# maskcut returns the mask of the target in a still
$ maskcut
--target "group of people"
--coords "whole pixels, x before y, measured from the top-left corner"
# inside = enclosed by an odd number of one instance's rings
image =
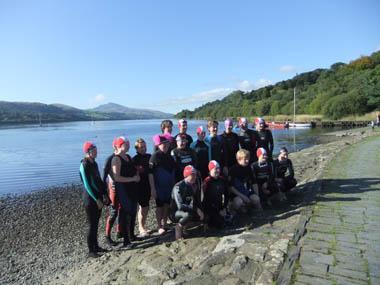
[[[90,257],[97,257],[99,252],[106,251],[98,245],[97,231],[102,209],[105,204],[109,208],[106,224],[106,240],[111,247],[117,244],[111,237],[112,228],[117,218],[117,237],[123,237],[123,248],[131,248],[137,237],[134,231],[137,218],[140,238],[148,237],[152,232],[145,227],[151,198],[155,199],[156,209],[157,230],[159,235],[166,234],[168,222],[175,223],[175,239],[183,238],[184,229],[192,223],[202,223],[205,227],[222,228],[235,216],[250,209],[262,210],[263,207],[270,207],[274,201],[281,201],[286,197],[282,194],[296,187],[297,182],[294,178],[294,170],[286,148],[282,147],[277,159],[272,158],[274,145],[272,134],[261,117],[255,120],[255,130],[248,127],[248,119],[240,118],[238,122],[238,131],[234,132],[233,119],[226,119],[224,123],[224,132],[218,136],[218,121],[208,121],[207,126],[208,136],[203,125],[196,129],[196,141],[187,132],[187,122],[184,118],[178,121],[179,134],[172,136],[173,124],[171,120],[164,120],[161,124],[161,133],[153,136],[154,150],[152,154],[147,153],[146,142],[141,138],[134,143],[136,154],[133,158],[128,154],[130,143],[126,137],[118,137],[112,142],[113,154],[107,158],[102,179],[95,159],[97,155],[97,147],[91,142],[85,142],[83,146],[84,157],[80,166],[80,176],[84,186],[83,197],[89,228],[87,236],[87,242]]]

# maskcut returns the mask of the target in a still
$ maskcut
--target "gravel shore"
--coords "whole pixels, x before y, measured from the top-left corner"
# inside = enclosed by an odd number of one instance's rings
[[[0,221],[2,228],[0,235],[0,284],[32,284],[49,282],[56,283],[81,283],[81,278],[87,267],[97,271],[101,267],[107,267],[107,260],[111,259],[118,263],[123,257],[123,252],[108,253],[98,261],[88,261],[86,257],[87,250],[85,238],[86,226],[85,215],[81,200],[82,186],[71,185],[73,186],[58,187],[19,196],[0,197]],[[324,149],[328,150],[333,149],[337,152],[346,144],[351,144],[366,136],[371,135],[371,131],[365,130],[356,130],[352,131],[345,131],[325,137],[321,136],[320,141],[334,142],[313,147],[291,155],[295,167],[297,179],[302,182],[312,180],[320,169],[319,165],[325,158],[311,157],[311,151],[316,150],[323,155]],[[165,247],[166,242],[174,240],[172,234],[169,234],[159,241],[160,245],[147,247],[136,252],[139,256],[143,255],[152,258],[150,249]],[[104,231],[105,211],[103,211],[99,231],[100,244],[104,246]],[[155,229],[154,209],[151,209],[147,224],[150,229]],[[213,237],[209,239],[209,246],[216,246],[222,237]],[[182,245],[191,250],[194,241],[190,240]],[[83,283],[96,283],[91,278],[83,279]],[[103,282],[112,284],[112,278]],[[242,221],[240,227],[247,221]],[[157,242],[154,237],[151,242]],[[90,275],[97,275],[93,271]],[[78,269],[81,273],[75,274]],[[128,255],[134,255],[132,251]]]

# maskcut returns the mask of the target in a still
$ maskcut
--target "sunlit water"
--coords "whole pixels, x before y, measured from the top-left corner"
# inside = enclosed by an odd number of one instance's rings
[[[129,120],[126,121],[71,122],[67,123],[49,124],[41,127],[37,126],[23,126],[0,129],[0,194],[17,193],[24,193],[52,186],[76,183],[80,182],[78,171],[82,153],[82,145],[84,141],[89,140],[94,141],[98,148],[98,161],[101,172],[105,158],[112,153],[112,140],[117,136],[126,135],[131,142],[130,154],[134,156],[135,152],[133,145],[137,138],[141,137],[147,141],[149,151],[153,149],[152,136],[160,132],[160,120]],[[315,137],[325,130],[317,129],[273,130],[275,143],[275,154],[282,145],[288,147],[289,151],[299,150],[315,144]],[[188,121],[188,133],[196,139],[195,130],[200,125],[206,126],[206,121]],[[176,134],[178,130],[175,122],[172,134]],[[223,124],[220,124],[220,132],[222,132]]]

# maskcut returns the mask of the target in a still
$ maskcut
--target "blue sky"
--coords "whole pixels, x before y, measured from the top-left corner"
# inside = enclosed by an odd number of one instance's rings
[[[297,73],[328,67],[338,61],[347,62],[362,55],[368,55],[380,48],[380,1],[375,0],[349,1],[326,0],[314,1],[208,1],[204,0],[180,1],[86,1],[54,0],[38,1],[0,0],[0,100],[52,103],[62,103],[81,108],[90,108],[110,101],[130,107],[149,108],[172,112],[177,112],[184,108],[192,109],[208,101],[221,98],[236,89],[251,90],[292,77]]]

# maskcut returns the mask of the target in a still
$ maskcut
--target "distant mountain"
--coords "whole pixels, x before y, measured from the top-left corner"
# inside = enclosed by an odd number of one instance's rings
[[[111,103],[111,106],[104,108],[105,111],[99,111],[104,107],[100,106],[97,108],[89,110],[83,110],[62,104],[47,104],[23,102],[14,102],[0,101],[0,124],[36,123],[43,122],[41,123],[54,122],[99,120],[116,120],[139,119],[146,119],[169,118],[173,116],[172,114],[168,114],[157,111],[133,109]],[[118,109],[111,109],[112,104],[114,107],[118,105]]]
[[[129,116],[135,116],[140,119],[147,118],[155,118],[159,119],[164,118],[168,118],[173,117],[173,114],[166,113],[154,110],[146,109],[141,109],[125,107],[125,106],[114,103],[107,103],[109,104],[104,104],[92,109],[88,109],[87,111],[90,111],[106,113],[121,113],[125,114]]]

